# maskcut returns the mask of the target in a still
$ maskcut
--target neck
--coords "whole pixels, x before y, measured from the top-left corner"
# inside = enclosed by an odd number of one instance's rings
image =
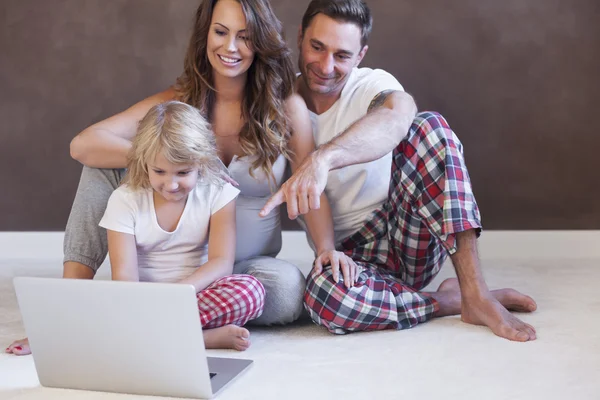
[[[214,77],[213,83],[216,90],[216,95],[217,101],[232,102],[241,102],[244,96],[244,91],[247,79],[247,74],[233,78],[216,75]]]
[[[314,113],[319,115],[329,110],[341,96],[342,88],[334,92],[325,94],[317,93],[310,90],[310,89],[301,75],[298,80],[297,89],[298,93],[303,97],[309,110]]]

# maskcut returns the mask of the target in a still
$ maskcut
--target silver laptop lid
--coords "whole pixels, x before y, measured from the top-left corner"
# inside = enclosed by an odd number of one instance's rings
[[[145,283],[17,277],[14,281],[17,296],[41,385],[52,387],[149,395],[196,398],[211,398],[212,393],[195,293],[193,286],[179,284]]]

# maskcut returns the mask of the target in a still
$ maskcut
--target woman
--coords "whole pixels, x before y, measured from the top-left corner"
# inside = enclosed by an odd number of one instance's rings
[[[296,266],[275,258],[281,247],[281,229],[278,211],[260,219],[258,213],[269,197],[282,183],[287,159],[294,171],[314,147],[310,118],[304,102],[293,90],[294,74],[290,52],[282,37],[282,26],[266,0],[205,0],[197,9],[193,31],[185,59],[184,70],[174,87],[143,100],[125,111],[93,125],[81,132],[71,143],[71,156],[85,165],[66,229],[64,247],[64,278],[92,278],[107,255],[106,231],[98,227],[110,195],[120,182],[138,122],[156,104],[172,100],[178,100],[197,107],[212,125],[216,137],[218,154],[233,179],[239,183],[240,195],[236,203],[236,261],[233,273],[253,275],[264,285],[266,295],[263,315],[252,322],[261,325],[284,324],[295,320],[301,315],[305,279]],[[345,258],[344,254],[335,252],[330,211],[324,195],[321,200],[322,208],[306,215],[305,220],[318,253]],[[27,339],[12,344],[6,351],[16,354],[29,354]]]

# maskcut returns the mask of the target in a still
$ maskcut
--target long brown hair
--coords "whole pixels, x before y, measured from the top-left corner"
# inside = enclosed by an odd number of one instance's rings
[[[272,167],[278,156],[282,154],[289,159],[290,155],[287,145],[290,135],[289,122],[285,113],[285,99],[292,94],[295,77],[291,57],[291,53],[284,40],[282,25],[273,12],[268,0],[236,0],[241,4],[246,20],[246,29],[249,45],[255,53],[254,61],[249,68],[242,107],[242,116],[245,122],[240,134],[240,145],[244,155],[256,155],[257,159],[252,163],[250,171],[252,176],[252,169],[261,168],[267,175],[272,177]],[[215,90],[213,86],[213,71],[207,56],[207,40],[214,7],[218,0],[204,0],[197,9],[193,31],[186,54],[183,73],[178,79],[175,87],[179,100],[197,107],[211,123],[215,101]]]

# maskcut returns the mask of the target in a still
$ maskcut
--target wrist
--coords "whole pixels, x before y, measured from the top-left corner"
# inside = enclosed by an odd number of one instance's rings
[[[317,165],[318,169],[324,169],[328,172],[334,168],[333,164],[334,164],[334,147],[331,143],[326,143],[313,152],[312,157],[313,155],[313,160]]]

